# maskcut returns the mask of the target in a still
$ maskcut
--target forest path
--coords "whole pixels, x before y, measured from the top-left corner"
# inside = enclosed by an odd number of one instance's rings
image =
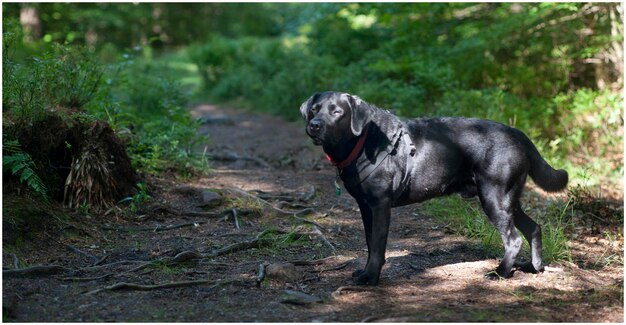
[[[64,231],[60,247],[39,247],[39,254],[32,257],[28,264],[56,264],[75,270],[67,274],[23,276],[3,276],[3,319],[18,321],[97,321],[276,322],[349,322],[372,321],[396,322],[463,321],[550,322],[623,322],[623,271],[619,266],[584,270],[569,261],[555,264],[539,275],[516,272],[511,280],[488,281],[482,276],[497,266],[499,257],[485,251],[475,242],[454,234],[442,222],[420,213],[418,205],[394,209],[387,250],[387,258],[378,287],[354,286],[350,273],[363,265],[367,256],[359,212],[354,200],[346,193],[336,197],[333,184],[335,172],[325,159],[320,147],[313,146],[304,133],[304,123],[294,123],[266,115],[208,105],[197,105],[191,113],[205,121],[200,131],[210,136],[210,144],[197,144],[196,150],[207,152],[214,158],[209,176],[181,180],[173,177],[149,178],[148,185],[154,201],[137,218],[95,221],[76,236]],[[277,208],[293,211],[311,208],[313,212],[296,216],[277,212]],[[266,278],[257,284],[259,269],[266,269]],[[90,256],[105,259],[96,264]],[[64,250],[68,245],[82,252]],[[3,266],[11,265],[6,254]],[[175,282],[175,288],[160,287]],[[269,229],[279,230],[274,233],[263,232]],[[229,246],[233,251],[220,250]]]

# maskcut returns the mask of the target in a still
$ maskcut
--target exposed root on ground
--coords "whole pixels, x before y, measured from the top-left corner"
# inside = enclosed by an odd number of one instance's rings
[[[56,265],[37,265],[33,266],[24,268],[5,270],[3,270],[3,277],[17,277],[40,276],[45,276],[52,275],[64,272],[69,272],[73,270],[62,266]]]
[[[134,283],[130,283],[122,282],[118,283],[102,288],[90,291],[83,293],[86,295],[92,295],[101,292],[105,291],[128,290],[134,290],[145,291],[162,289],[186,287],[211,284],[211,288],[223,285],[239,282],[245,281],[240,279],[218,280],[214,280],[204,279],[202,280],[198,280],[174,282],[150,285],[145,285]]]

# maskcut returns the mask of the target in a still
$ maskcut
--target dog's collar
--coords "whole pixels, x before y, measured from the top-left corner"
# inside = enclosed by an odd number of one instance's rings
[[[334,165],[339,169],[343,169],[352,163],[359,155],[364,145],[367,136],[368,128],[365,128],[364,132],[359,138],[355,146],[346,159],[340,162],[335,162],[326,152],[326,158]]]

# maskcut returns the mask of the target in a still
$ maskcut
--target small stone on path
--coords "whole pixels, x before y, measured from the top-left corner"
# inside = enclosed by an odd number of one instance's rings
[[[298,305],[305,305],[315,303],[319,303],[323,301],[321,297],[307,294],[302,292],[291,290],[284,290],[280,298],[280,302]]]

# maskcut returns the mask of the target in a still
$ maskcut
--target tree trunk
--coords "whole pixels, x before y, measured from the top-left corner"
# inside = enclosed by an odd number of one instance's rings
[[[24,6],[20,10],[20,22],[25,33],[24,40],[28,42],[32,42],[37,39],[40,39],[42,30],[41,25],[41,21],[37,9],[33,7]]]

